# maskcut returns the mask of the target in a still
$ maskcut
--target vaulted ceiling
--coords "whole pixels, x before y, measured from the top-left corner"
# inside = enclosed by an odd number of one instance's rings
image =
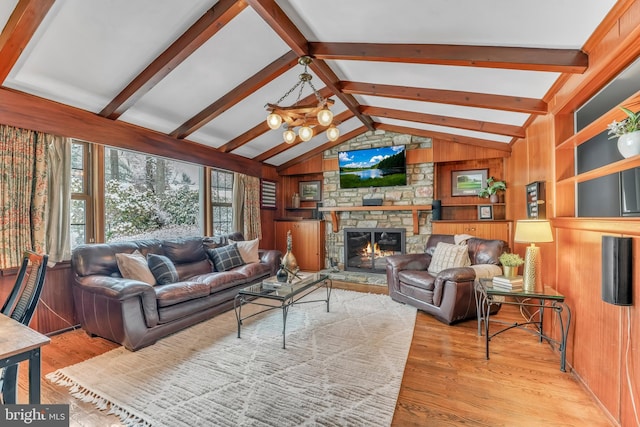
[[[556,84],[571,73],[584,73],[589,65],[589,38],[615,5],[616,0],[538,0],[534,1],[482,0],[132,0],[1,0],[0,9],[0,80],[2,86],[95,114],[109,120],[122,122],[282,168],[367,130],[383,129],[431,136],[435,138],[509,150],[510,143],[523,136],[527,125],[537,114],[545,114]],[[296,61],[305,54],[314,57],[310,69],[315,87],[336,101],[332,109],[339,122],[341,139],[330,143],[323,132],[306,142],[283,143],[282,132],[267,128],[265,104],[274,103],[296,83],[303,68]]]

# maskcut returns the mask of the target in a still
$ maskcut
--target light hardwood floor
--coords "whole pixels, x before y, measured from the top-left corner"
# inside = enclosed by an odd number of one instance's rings
[[[484,339],[477,336],[477,324],[474,320],[453,326],[444,325],[423,312],[418,312],[411,346],[397,403],[392,426],[616,426],[571,373],[562,373],[559,369],[559,357],[546,343],[539,343],[536,337],[524,331],[514,330],[498,336],[491,342],[491,360],[484,359]],[[51,344],[43,348],[42,370],[44,375],[59,368],[79,362],[117,347],[117,345],[99,338],[90,338],[81,329],[53,336]],[[53,385],[43,378],[42,383],[42,403],[66,403],[70,405],[71,426],[102,427],[113,427],[122,425],[117,417],[106,414],[72,397],[65,388]],[[386,288],[378,286],[354,285],[337,282],[335,287],[367,292],[386,293]],[[20,369],[19,402],[27,402],[26,366]],[[505,306],[497,316],[503,319],[517,319],[520,314],[513,306]]]

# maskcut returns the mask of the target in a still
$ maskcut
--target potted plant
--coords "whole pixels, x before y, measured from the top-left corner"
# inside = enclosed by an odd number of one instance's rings
[[[481,189],[478,195],[481,197],[485,198],[489,197],[492,204],[493,203],[497,203],[499,199],[498,198],[498,192],[506,190],[506,185],[504,181],[496,181],[494,177],[490,177],[486,180],[487,184],[487,187]]]
[[[519,254],[505,252],[501,256],[500,254],[499,260],[503,267],[504,277],[515,277],[518,271],[518,267],[524,263],[524,261]]]
[[[640,154],[640,111],[635,113],[627,108],[623,107],[619,108],[626,113],[628,117],[619,122],[615,120],[607,126],[610,139],[618,137],[617,147],[622,156],[626,158]]]

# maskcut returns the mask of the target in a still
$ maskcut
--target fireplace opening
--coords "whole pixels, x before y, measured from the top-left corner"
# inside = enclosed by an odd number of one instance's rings
[[[405,229],[395,228],[345,228],[344,231],[345,270],[378,273],[383,273],[386,269],[386,257],[392,255],[401,254],[405,254]]]

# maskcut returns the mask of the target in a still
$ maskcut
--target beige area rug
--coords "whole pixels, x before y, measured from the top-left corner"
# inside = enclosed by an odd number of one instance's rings
[[[282,349],[282,310],[274,310],[244,321],[241,340],[237,338],[236,320],[233,310],[173,335],[137,352],[131,352],[121,347],[91,359],[46,375],[50,381],[68,387],[76,398],[92,402],[100,409],[117,414],[126,425],[157,426],[387,426],[391,423],[415,324],[416,309],[394,302],[388,296],[333,289],[329,314],[323,302],[296,305],[289,310],[287,325],[287,349]],[[310,295],[313,300],[324,289]],[[252,306],[244,306],[243,315]]]

